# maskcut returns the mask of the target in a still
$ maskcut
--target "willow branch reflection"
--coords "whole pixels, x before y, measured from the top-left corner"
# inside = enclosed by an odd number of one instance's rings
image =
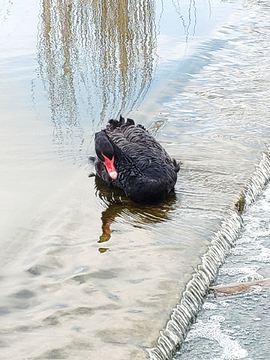
[[[94,124],[130,111],[144,96],[151,83],[155,63],[156,53],[155,6],[154,0],[49,0],[42,0],[39,28],[38,45],[38,58],[41,77],[48,93],[54,127],[54,140],[61,145],[66,137],[66,133],[76,132],[75,136],[83,137],[81,122],[83,118],[91,119]]]
[[[186,38],[186,42],[187,41],[190,34],[190,29],[192,22],[194,22],[193,29],[193,35],[195,35],[195,33],[197,22],[197,13],[196,4],[195,0],[189,0],[187,21],[186,21],[182,11],[181,9],[180,0],[172,0],[172,2],[175,8],[175,10],[179,16],[183,26]],[[210,0],[209,1],[209,7],[210,5]]]
[[[13,6],[13,2],[11,0],[2,2],[0,9],[0,22],[1,24],[9,18],[11,14],[11,10]]]
[[[117,217],[126,218],[136,227],[144,227],[150,224],[159,223],[168,219],[168,213],[174,209],[176,205],[176,197],[174,192],[172,192],[167,200],[160,204],[156,205],[142,205],[136,204],[126,197],[123,191],[109,186],[96,175],[95,182],[96,194],[102,200],[106,207],[101,216],[102,224],[102,233],[98,242],[102,243],[106,242],[110,239],[112,231],[110,227]],[[107,248],[100,248],[102,253]]]

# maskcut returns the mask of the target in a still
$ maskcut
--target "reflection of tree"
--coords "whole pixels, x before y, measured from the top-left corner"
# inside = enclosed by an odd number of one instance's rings
[[[172,0],[173,3],[176,11],[180,18],[182,22],[184,30],[186,37],[186,39],[187,41],[190,34],[190,28],[192,24],[193,20],[194,22],[193,35],[195,34],[195,30],[197,22],[197,13],[196,4],[195,0],[189,0],[188,10],[188,14],[187,21],[186,21],[180,6],[180,0]],[[192,19],[192,15],[193,13],[194,20]],[[210,3],[209,1],[209,5],[210,7]]]
[[[120,217],[128,220],[136,227],[144,227],[148,224],[152,224],[164,221],[168,218],[168,212],[174,208],[175,200],[175,192],[171,193],[167,201],[157,205],[144,205],[136,204],[126,197],[123,191],[109,186],[98,177],[96,175],[96,190],[98,195],[106,206],[106,208],[102,213],[101,219],[102,221],[102,235],[100,236],[99,243],[107,242],[111,236],[111,232],[110,225],[114,222],[115,218]]]
[[[119,112],[132,108],[149,86],[152,78],[153,64],[153,57],[155,50],[155,19],[154,2],[151,0],[109,0],[105,1],[93,0],[93,11],[92,18],[95,25],[95,33],[93,41],[95,49],[95,56],[94,61],[101,65],[102,76],[98,79],[100,82],[102,91],[103,105],[102,113],[105,113],[106,109],[107,103],[111,102],[115,103],[117,98],[121,97],[121,104],[115,110]],[[118,82],[120,86],[116,87],[114,82]]]
[[[55,130],[55,140],[60,144],[65,140],[66,132],[70,135],[75,132],[74,136],[83,138],[80,124],[82,116],[89,117],[98,121],[117,116],[120,112],[124,113],[130,110],[142,99],[152,80],[156,45],[155,32],[155,0],[42,0],[38,42],[40,73],[48,93]]]
[[[42,4],[41,23],[39,37],[39,58],[40,72],[49,97],[50,103],[52,120],[54,125],[54,140],[57,144],[61,145],[70,137],[74,135],[82,141],[83,135],[82,129],[80,125],[80,117],[76,97],[72,59],[73,55],[73,41],[70,35],[71,19],[71,5],[59,0],[54,7],[51,0],[43,0]]]
[[[0,22],[2,23],[6,20],[7,20],[10,15],[12,6],[13,6],[13,2],[10,0],[5,2],[5,1],[1,3],[0,8]]]

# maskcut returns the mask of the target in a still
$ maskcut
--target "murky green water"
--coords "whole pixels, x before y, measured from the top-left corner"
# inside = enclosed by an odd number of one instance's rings
[[[164,328],[174,305],[179,301],[181,295],[222,221],[227,217],[267,148],[269,136],[268,73],[269,49],[268,4],[263,2],[235,3],[194,1],[176,1],[156,2],[148,0],[133,2],[29,0],[23,3],[18,1],[3,1],[0,7],[0,29],[1,177],[0,181],[1,201],[0,253],[1,277],[0,315],[1,319],[0,358],[7,359],[143,359],[146,350],[155,346],[160,330]],[[94,153],[93,134],[111,118],[121,114],[130,116],[150,129],[173,157],[183,162],[174,195],[161,205],[145,207],[135,205],[120,193],[111,191],[88,176],[92,169],[86,158]]]

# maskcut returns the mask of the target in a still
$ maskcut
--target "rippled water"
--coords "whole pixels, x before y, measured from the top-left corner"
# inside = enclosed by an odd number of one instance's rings
[[[208,296],[198,317],[196,323],[191,329],[181,350],[174,359],[199,359],[268,359],[269,355],[269,288],[263,288],[258,285],[255,289],[246,291],[245,293],[216,298],[212,295]],[[221,285],[235,283],[243,283],[247,281],[257,280],[269,277],[269,238],[270,190],[269,185],[259,200],[248,209],[243,217],[243,230],[224,266],[220,269],[216,284]]]
[[[25,3],[4,1],[0,8],[1,38],[0,42],[1,162],[1,207],[0,247],[1,281],[0,311],[1,321],[0,356],[4,359],[78,359],[91,357],[97,359],[143,359],[148,352],[154,358],[162,358],[175,351],[174,347],[163,350],[164,336],[159,337],[159,330],[165,329],[174,307],[183,298],[182,294],[213,240],[230,229],[232,242],[236,238],[241,220],[238,212],[263,186],[269,177],[263,155],[268,159],[269,134],[268,73],[269,45],[268,2],[229,3],[194,1],[156,2],[152,1],[122,2],[93,1],[89,2],[44,0],[40,2],[30,0]],[[166,202],[157,206],[136,206],[120,193],[87,176],[93,169],[86,159],[93,154],[93,133],[105,124],[108,118],[118,116],[121,112],[148,127],[172,156],[183,163],[175,192]],[[261,161],[263,176],[254,176]]]

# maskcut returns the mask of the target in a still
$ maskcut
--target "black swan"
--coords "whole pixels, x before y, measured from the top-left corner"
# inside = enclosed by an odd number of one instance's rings
[[[173,189],[177,179],[177,173],[181,167],[175,160],[170,157],[164,149],[148,132],[142,125],[135,126],[134,120],[130,119],[125,120],[121,115],[119,121],[111,119],[104,130],[100,131],[95,134],[95,148],[97,156],[95,163],[95,168],[98,176],[107,183],[123,190],[128,197],[135,202],[143,204],[153,204],[164,200]]]

